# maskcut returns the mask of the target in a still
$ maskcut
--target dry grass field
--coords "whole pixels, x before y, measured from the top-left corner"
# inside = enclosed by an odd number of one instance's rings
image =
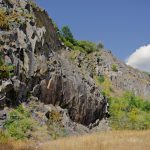
[[[99,133],[94,134],[76,137],[74,137],[66,138],[50,142],[44,144],[43,146],[43,150],[150,150],[150,131],[115,131],[111,132]]]
[[[79,136],[73,137],[69,137],[53,141],[44,143],[37,147],[36,144],[30,143],[32,142],[27,143],[17,142],[8,142],[4,144],[1,143],[0,146],[0,150],[150,150],[150,130],[146,131],[113,131],[109,132],[97,133],[89,135]]]
[[[15,142],[13,141],[1,142],[0,140],[0,150],[35,150],[35,145],[28,144],[30,143],[28,142],[29,143],[21,142],[17,142],[19,141]]]

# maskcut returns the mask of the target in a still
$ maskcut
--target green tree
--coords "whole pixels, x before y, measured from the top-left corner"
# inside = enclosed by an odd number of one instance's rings
[[[74,43],[74,41],[75,41],[72,33],[69,27],[67,26],[63,26],[61,30],[61,35],[67,40],[72,43]]]
[[[103,49],[104,47],[104,46],[100,41],[97,45],[98,50],[99,49]]]

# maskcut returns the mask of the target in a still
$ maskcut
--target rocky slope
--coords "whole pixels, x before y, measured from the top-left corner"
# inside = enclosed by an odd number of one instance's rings
[[[87,126],[91,123],[93,123],[98,119],[102,119],[103,115],[102,109],[103,107],[103,95],[99,93],[98,89],[95,85],[94,80],[89,76],[85,79],[76,66],[72,65],[61,53],[64,51],[60,41],[56,30],[52,21],[48,16],[46,12],[35,6],[27,1],[11,1],[1,0],[0,5],[6,15],[5,18],[10,18],[13,20],[7,20],[7,28],[3,27],[0,32],[0,37],[1,45],[0,49],[1,53],[1,58],[4,63],[1,68],[2,77],[1,75],[1,84],[0,88],[1,94],[0,99],[1,103],[1,107],[8,106],[10,107],[18,105],[19,103],[26,102],[28,97],[31,95],[33,95],[46,104],[58,105],[65,109],[68,109],[69,115],[72,120],[79,123],[83,124]],[[10,71],[13,75],[9,76],[4,76],[5,73],[10,66],[14,68]],[[96,96],[98,92],[100,96]],[[5,69],[2,68],[5,65]],[[91,91],[94,87],[94,89],[91,93]]]
[[[91,54],[80,53],[79,51],[73,52],[69,52],[68,57],[69,58],[71,58],[72,62],[78,66],[82,72],[87,73],[94,79],[96,79],[96,77],[103,76],[107,81],[109,85],[110,89],[110,93],[111,93],[117,96],[117,95],[121,95],[124,91],[131,91],[135,93],[137,95],[143,97],[143,98],[148,100],[150,96],[150,78],[149,74],[145,73],[126,65],[125,63],[119,60],[115,57],[113,55],[111,52],[104,49],[102,49],[98,52],[95,52]],[[102,90],[106,88],[102,85],[100,85],[100,86]]]
[[[51,104],[58,110],[62,109],[67,110],[68,116],[67,116],[70,121],[71,130],[75,129],[74,122],[78,127],[77,132],[83,131],[88,132],[87,126],[90,128],[99,124],[99,120],[102,120],[104,116],[106,104],[106,100],[102,93],[103,87],[97,83],[96,77],[102,75],[107,77],[112,86],[113,93],[117,93],[117,91],[131,90],[137,94],[146,97],[150,97],[150,77],[147,75],[126,65],[118,60],[110,53],[102,49],[101,51],[88,54],[82,53],[78,51],[69,51],[62,43],[57,32],[57,29],[46,12],[38,7],[30,1],[25,0],[20,1],[14,0],[0,0],[0,17],[2,18],[0,21],[0,54],[2,63],[0,70],[1,75],[0,86],[0,107],[2,111],[6,107],[14,107],[19,104],[25,102],[28,108],[30,108],[30,103],[33,99],[42,104],[47,111],[38,109],[38,105],[29,111],[33,112],[36,109],[40,111],[44,115],[52,110],[47,110],[45,106]],[[1,111],[2,120],[6,118],[6,114]],[[116,65],[115,69],[111,69],[113,65]],[[62,124],[65,126],[69,122]],[[83,124],[81,125],[75,123],[77,123]]]

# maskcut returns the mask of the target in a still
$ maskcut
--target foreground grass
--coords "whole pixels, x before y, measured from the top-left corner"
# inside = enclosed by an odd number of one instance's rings
[[[114,131],[108,132],[98,133],[87,135],[74,137],[70,137],[57,140],[40,144],[32,143],[31,142],[31,141],[26,143],[22,142],[11,142],[13,141],[2,143],[0,140],[0,150],[149,150],[150,148],[150,130],[146,130],[148,131]],[[40,146],[37,145],[42,145]]]
[[[29,143],[18,141],[13,141],[1,142],[0,140],[0,150],[39,150],[41,149],[36,149],[36,148],[35,144],[31,143],[27,142]]]
[[[88,135],[76,137],[71,137],[58,140],[50,142],[43,144],[43,150],[149,150],[150,148],[150,131],[112,131],[114,132],[99,133]]]

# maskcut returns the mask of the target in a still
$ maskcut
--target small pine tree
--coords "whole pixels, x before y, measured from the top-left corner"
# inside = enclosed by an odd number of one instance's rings
[[[74,38],[72,33],[69,27],[67,26],[63,26],[61,30],[61,33],[63,37],[67,40],[72,43],[74,43]]]

